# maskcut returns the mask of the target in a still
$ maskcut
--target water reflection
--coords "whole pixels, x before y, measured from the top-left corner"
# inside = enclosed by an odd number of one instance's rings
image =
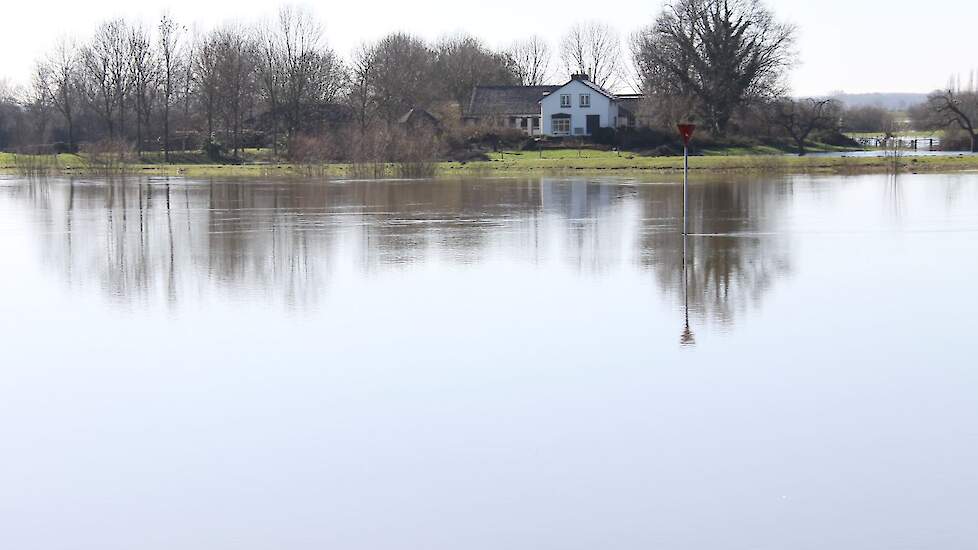
[[[740,314],[752,307],[758,307],[776,281],[789,275],[791,271],[790,249],[787,237],[775,231],[779,214],[793,194],[790,180],[769,181],[729,181],[691,187],[690,195],[690,237],[685,240],[675,229],[675,212],[681,211],[681,197],[673,193],[661,193],[641,202],[644,209],[640,255],[643,266],[653,271],[663,292],[671,295],[681,288],[686,290],[682,296],[687,310],[697,319],[714,321],[731,326]]]
[[[620,546],[628,548],[967,548],[977,537],[975,496],[978,492],[974,354],[974,281],[978,274],[978,176],[902,174],[889,196],[886,175],[699,182],[692,188],[693,235],[682,241],[679,184],[574,178],[416,182],[246,183],[151,180],[28,183],[0,179],[0,333],[3,345],[0,382],[0,523],[6,548],[148,548],[351,548],[510,549]],[[889,197],[899,197],[900,217],[891,216]]]
[[[686,327],[683,343],[694,342],[689,319],[732,325],[746,308],[759,305],[774,282],[791,271],[785,238],[766,232],[791,191],[790,182],[721,182],[693,187],[691,191],[691,229],[697,234],[685,240],[680,233],[681,197],[679,187],[671,184],[643,184],[623,180],[595,181],[584,178],[543,178],[539,179],[416,182],[250,183],[139,179],[120,181],[59,180],[5,187],[4,192],[30,207],[45,263],[73,287],[94,287],[114,302],[127,307],[159,299],[171,304],[204,301],[215,293],[238,300],[264,300],[294,309],[314,308],[335,288],[330,281],[337,271],[353,271],[361,276],[430,264],[459,268],[489,264],[553,265],[581,277],[602,277],[639,268],[676,304],[681,304]]]

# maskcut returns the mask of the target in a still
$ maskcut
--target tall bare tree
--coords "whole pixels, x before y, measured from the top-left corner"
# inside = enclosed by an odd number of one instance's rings
[[[244,114],[251,104],[254,93],[254,58],[255,46],[244,29],[236,25],[229,25],[217,30],[214,34],[214,43],[216,62],[217,91],[219,106],[226,137],[236,157],[240,151],[242,126]]]
[[[46,96],[50,104],[54,106],[64,119],[67,132],[67,145],[69,150],[75,150],[75,116],[77,99],[76,94],[79,75],[79,57],[77,44],[69,38],[61,38],[57,43],[52,53],[38,64],[34,85],[37,89],[37,93]]]
[[[345,84],[345,70],[339,57],[325,45],[322,26],[308,10],[289,6],[280,9],[276,22],[263,25],[259,31],[257,58],[262,89],[269,106],[273,125],[276,131],[281,123],[289,143],[301,129],[304,107],[334,101]]]
[[[133,102],[135,109],[136,137],[136,153],[142,153],[144,137],[143,132],[150,124],[150,113],[158,75],[158,69],[149,34],[144,26],[138,24],[130,27],[128,41],[128,52],[130,56]]]
[[[434,55],[430,47],[421,39],[404,33],[394,33],[384,37],[372,47],[373,65],[372,77],[369,85],[371,94],[377,109],[377,115],[385,122],[392,123],[410,109],[416,107],[428,108],[436,97],[435,85],[433,81],[434,67]]]
[[[364,133],[375,109],[371,87],[373,81],[376,65],[374,48],[364,42],[353,53],[351,57],[350,74],[350,85],[348,99],[354,112],[360,133]]]
[[[553,55],[549,44],[541,36],[534,35],[527,39],[514,42],[507,51],[512,69],[520,83],[525,86],[533,86],[545,84],[550,76],[550,67]]]
[[[213,140],[215,131],[215,118],[217,114],[220,83],[218,49],[218,39],[216,31],[212,32],[206,35],[197,37],[193,60],[193,73],[194,91],[205,118],[207,131],[207,140]]]
[[[164,13],[159,22],[158,30],[157,56],[160,66],[161,103],[163,131],[162,142],[165,162],[170,162],[171,109],[178,90],[178,76],[180,72],[180,50],[183,28],[168,14]]]
[[[758,0],[676,0],[667,4],[653,25],[639,32],[632,40],[633,61],[640,73],[644,89],[651,95],[694,97],[698,109],[714,133],[723,135],[735,110],[751,99],[780,97],[784,92],[784,77],[794,60],[793,46],[795,33],[794,26],[777,21],[772,12]]]
[[[457,34],[441,38],[435,45],[434,82],[441,84],[436,92],[440,99],[451,99],[461,106],[470,98],[473,88],[478,85],[513,85],[518,81],[505,54],[494,52],[480,40],[468,34]]]
[[[131,86],[131,67],[129,54],[128,25],[123,19],[114,19],[99,25],[89,45],[83,49],[84,82],[87,98],[105,124],[109,138],[124,137],[126,100]]]
[[[568,73],[583,73],[588,75],[592,81],[602,87],[610,87],[615,85],[619,77],[621,52],[620,47],[621,40],[617,32],[608,25],[597,22],[588,22],[574,25],[563,38],[560,45],[560,57]]]

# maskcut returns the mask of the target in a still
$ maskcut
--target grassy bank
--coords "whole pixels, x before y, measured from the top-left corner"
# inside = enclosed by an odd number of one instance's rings
[[[586,150],[551,150],[543,153],[510,151],[492,154],[490,160],[485,161],[437,163],[437,175],[515,175],[526,174],[679,172],[682,168],[682,157],[651,157],[622,152]],[[903,157],[898,159],[841,157],[803,157],[779,155],[744,155],[716,154],[690,157],[690,167],[693,172],[800,173],[884,173],[898,169],[905,172],[930,172],[978,170],[978,156],[922,157]],[[343,178],[354,177],[363,170],[348,164],[310,165],[266,162],[262,163],[228,164],[212,163],[203,158],[174,155],[174,159],[185,162],[164,164],[155,159],[114,168],[115,172],[142,175],[200,177],[322,177]],[[43,165],[45,172],[59,174],[99,174],[99,169],[90,165],[83,156],[64,154],[44,157],[33,165]],[[11,153],[0,153],[0,171],[16,175],[24,163],[22,158],[19,163]],[[387,165],[388,174],[395,175],[395,165]]]
[[[695,171],[724,172],[834,173],[854,173],[891,172],[894,168],[908,172],[928,172],[978,170],[978,156],[876,158],[854,157],[822,157],[749,154],[751,155],[721,155],[695,156],[690,158],[690,170]],[[563,151],[558,156],[549,151],[541,157],[538,153],[524,152],[511,152],[493,155],[490,161],[467,163],[443,163],[442,171],[461,173],[469,172],[520,173],[556,173],[572,171],[617,172],[640,172],[644,171],[677,172],[682,171],[683,157],[647,157],[624,153],[585,151],[579,155],[577,151]]]

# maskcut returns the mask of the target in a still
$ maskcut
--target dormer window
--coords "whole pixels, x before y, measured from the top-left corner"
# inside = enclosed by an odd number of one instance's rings
[[[590,94],[580,94],[580,107],[585,108],[589,108],[590,106]]]
[[[571,108],[571,94],[562,94],[560,97],[560,104],[561,108]]]

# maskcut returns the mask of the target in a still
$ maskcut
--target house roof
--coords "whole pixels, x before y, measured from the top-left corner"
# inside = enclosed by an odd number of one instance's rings
[[[563,86],[545,85],[543,86],[477,86],[473,91],[468,107],[463,115],[470,117],[500,115],[526,115],[539,113],[539,100]]]
[[[618,96],[619,110],[627,115],[634,116],[641,111],[643,101],[645,96],[642,94],[623,94]]]
[[[576,74],[572,79],[562,85],[556,87],[556,88],[552,93],[557,91],[565,87],[574,82],[578,82],[594,90],[600,94],[612,100],[618,100],[617,96],[606,90],[589,79],[580,77]],[[542,96],[539,101],[542,101]]]

